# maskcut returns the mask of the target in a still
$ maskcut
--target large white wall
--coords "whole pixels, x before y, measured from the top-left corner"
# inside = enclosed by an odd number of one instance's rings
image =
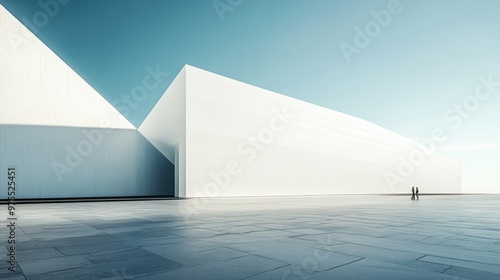
[[[134,129],[133,125],[125,118],[84,80],[0,4],[0,124],[33,125],[83,127],[100,127]]]
[[[179,128],[177,124],[168,128],[185,138],[185,147],[176,151],[186,172],[178,175],[186,182],[178,187],[184,189],[186,197],[229,196],[306,195],[380,193],[407,193],[414,184],[427,193],[460,193],[460,162],[436,153],[422,157],[423,163],[410,167],[413,172],[406,172],[409,167],[401,166],[403,161],[419,159],[415,155],[423,154],[421,146],[408,139],[369,122],[214,74],[187,65],[174,83],[185,83],[185,92],[182,87],[169,88],[165,94],[165,100],[171,98],[172,103],[156,107],[141,126],[140,131],[157,147],[184,142],[180,137],[166,140],[173,135],[163,128],[160,120],[166,121],[166,115],[157,112],[180,107],[185,110],[185,116],[178,119],[183,122],[185,117],[185,128]],[[155,129],[164,130],[153,137],[144,131],[151,131]],[[387,181],[388,174],[398,176],[398,180]]]

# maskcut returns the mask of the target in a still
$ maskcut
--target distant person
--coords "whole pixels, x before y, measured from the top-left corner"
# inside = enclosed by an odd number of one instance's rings
[[[412,195],[411,200],[415,200],[415,187],[412,187]]]
[[[417,186],[416,188],[416,192],[415,190],[416,198],[418,201],[419,199],[419,191]]]

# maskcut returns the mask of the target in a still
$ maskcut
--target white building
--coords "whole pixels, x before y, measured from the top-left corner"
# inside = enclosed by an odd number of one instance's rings
[[[0,174],[7,174],[8,167],[15,167],[18,174],[18,198],[120,197],[127,196],[160,196],[203,197],[390,193],[408,193],[414,184],[427,193],[460,193],[461,171],[459,161],[429,151],[412,141],[369,122],[246,84],[189,66],[184,67],[138,130],[97,92],[4,8],[0,4]],[[5,192],[0,194],[0,199],[7,197]]]
[[[127,119],[123,116],[84,80],[0,4],[0,179],[5,177],[10,166],[17,169],[17,198],[22,199],[96,197],[173,196],[173,165],[147,141]],[[1,191],[0,199],[7,198],[7,191]]]
[[[190,66],[185,66],[140,127],[139,131],[175,165],[176,195],[182,197],[304,195],[390,193],[408,193],[414,184],[429,193],[460,193],[461,175],[460,164],[457,160],[438,154],[410,140],[367,121],[230,79]]]

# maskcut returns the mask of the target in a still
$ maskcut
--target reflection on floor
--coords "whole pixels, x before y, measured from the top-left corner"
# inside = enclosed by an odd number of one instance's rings
[[[6,260],[8,231],[5,225],[0,228],[1,279],[162,279],[370,279],[500,279],[500,196],[421,196],[419,201],[411,201],[409,196],[343,196],[321,197],[247,198],[198,200],[193,199],[152,201],[26,204],[17,205],[16,249],[17,273],[10,272]],[[7,209],[3,207],[0,218],[7,225]]]

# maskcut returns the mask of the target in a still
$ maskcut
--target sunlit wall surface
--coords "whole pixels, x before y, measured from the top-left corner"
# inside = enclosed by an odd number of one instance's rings
[[[173,162],[177,162],[176,181],[178,195],[187,197],[226,196],[309,195],[334,194],[390,193],[408,193],[413,185],[428,193],[460,193],[461,175],[459,161],[436,153],[431,147],[425,147],[399,135],[366,121],[227,78],[187,65],[177,77],[138,130],[166,156]]]

